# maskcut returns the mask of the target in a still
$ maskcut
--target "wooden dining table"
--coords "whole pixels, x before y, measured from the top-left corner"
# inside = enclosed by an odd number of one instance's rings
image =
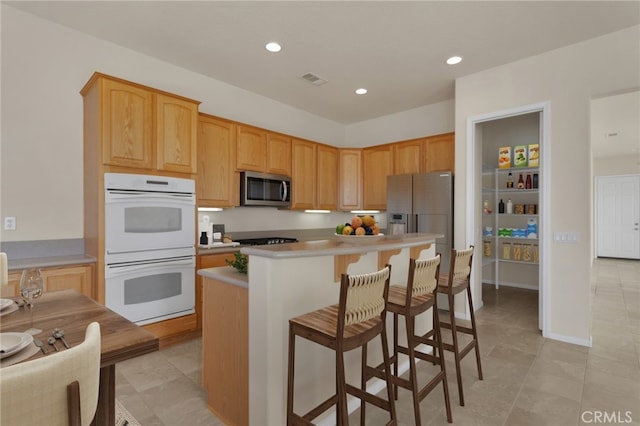
[[[63,329],[65,339],[71,347],[83,343],[87,326],[94,321],[100,323],[101,335],[101,362],[98,407],[92,424],[114,426],[115,422],[115,379],[116,363],[158,350],[159,346],[158,338],[153,334],[86,296],[74,290],[62,290],[64,291],[47,292],[35,301],[33,309],[33,327],[43,331],[36,335],[47,347],[48,355],[40,351],[24,362],[38,358],[49,356],[55,352],[51,346],[46,343],[55,328]],[[30,316],[28,308],[22,307],[17,311],[3,316],[0,322],[0,332],[23,332],[30,328]],[[63,345],[59,343],[60,351],[65,350]]]

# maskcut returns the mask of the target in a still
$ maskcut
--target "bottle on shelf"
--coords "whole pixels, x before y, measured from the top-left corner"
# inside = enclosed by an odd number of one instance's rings
[[[524,179],[523,178],[522,173],[520,173],[517,185],[517,189],[524,189],[525,187]]]
[[[498,208],[498,212],[501,214],[504,214],[505,212],[505,205],[502,199],[501,198],[499,204]]]
[[[506,184],[507,189],[512,189],[514,186],[513,177],[511,172],[509,172],[508,177]]]
[[[513,212],[513,205],[511,200],[509,199],[508,198],[507,207],[507,214],[512,214]]]
[[[532,185],[533,189],[537,189],[538,187],[538,173],[534,173],[533,176],[533,181]]]
[[[532,178],[530,173],[528,173],[526,177],[525,185],[525,189],[532,189]]]

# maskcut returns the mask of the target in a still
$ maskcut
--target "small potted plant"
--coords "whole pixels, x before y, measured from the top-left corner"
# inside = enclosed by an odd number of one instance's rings
[[[248,268],[248,256],[244,255],[239,252],[234,252],[234,260],[226,259],[226,263],[233,267],[240,273],[247,274]]]

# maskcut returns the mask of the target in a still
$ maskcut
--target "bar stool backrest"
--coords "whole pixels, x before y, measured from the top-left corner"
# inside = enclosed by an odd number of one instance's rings
[[[449,283],[450,284],[454,281],[462,281],[469,280],[470,275],[471,271],[471,266],[474,247],[470,245],[470,248],[463,250],[453,250],[450,276]]]
[[[340,306],[345,308],[344,315],[344,325],[347,326],[363,322],[381,315],[385,308],[388,293],[388,289],[390,274],[390,265],[378,271],[359,275],[352,275],[342,274],[340,302]]]
[[[437,254],[436,257],[423,260],[415,260],[415,267],[411,270],[413,274],[412,287],[411,293],[414,297],[433,293],[438,283],[438,274],[440,262],[440,254]]]

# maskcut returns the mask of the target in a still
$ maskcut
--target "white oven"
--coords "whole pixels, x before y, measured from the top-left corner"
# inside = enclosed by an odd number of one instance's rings
[[[194,313],[195,301],[195,259],[193,255],[188,255],[168,258],[137,260],[121,263],[114,263],[106,265],[105,279],[105,296],[106,306],[138,325],[146,324]]]
[[[105,173],[105,301],[107,307],[139,325],[147,324],[189,314],[195,313],[195,181],[187,179],[133,174]]]
[[[138,251],[171,249],[181,247],[193,247],[195,239],[195,181],[188,179],[129,174],[105,173],[105,245],[106,255]]]

